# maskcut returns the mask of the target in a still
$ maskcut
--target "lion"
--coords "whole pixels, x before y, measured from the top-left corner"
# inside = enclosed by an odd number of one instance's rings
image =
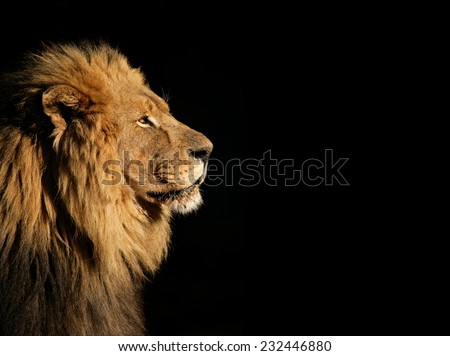
[[[209,139],[173,118],[166,101],[152,91],[141,69],[132,67],[120,51],[106,43],[51,43],[26,56],[21,69],[5,75],[1,83],[0,156],[0,335],[146,335],[142,290],[145,281],[153,275],[167,256],[170,240],[170,223],[172,215],[190,213],[202,204],[200,186],[205,179],[208,158],[213,147]]]

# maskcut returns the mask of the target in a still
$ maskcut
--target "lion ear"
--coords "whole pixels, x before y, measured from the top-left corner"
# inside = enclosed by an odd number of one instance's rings
[[[84,107],[88,104],[89,100],[84,94],[70,86],[64,85],[57,85],[48,89],[43,93],[42,102],[44,112],[50,119],[55,126],[56,127],[66,127],[75,116],[82,111]]]

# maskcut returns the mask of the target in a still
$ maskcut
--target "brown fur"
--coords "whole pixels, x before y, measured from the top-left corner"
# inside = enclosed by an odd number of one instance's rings
[[[85,43],[80,45],[50,45],[37,54],[28,55],[24,68],[2,80],[2,116],[8,116],[0,120],[0,335],[145,335],[141,296],[141,287],[147,272],[154,273],[167,253],[170,233],[169,221],[172,212],[187,212],[197,207],[201,201],[197,185],[203,181],[206,158],[213,147],[207,138],[177,121],[171,116],[167,104],[150,90],[140,70],[131,68],[123,55],[106,45]],[[184,160],[186,165],[179,174],[184,180],[176,180],[176,166],[163,164],[177,154]],[[137,171],[135,161],[152,159],[159,168],[152,171]],[[152,118],[154,124],[136,122],[144,115]],[[168,193],[170,198],[161,199],[151,193]],[[114,168],[120,175],[120,182],[112,180]],[[188,180],[188,173],[194,176],[196,184]],[[106,170],[104,162],[113,162]]]

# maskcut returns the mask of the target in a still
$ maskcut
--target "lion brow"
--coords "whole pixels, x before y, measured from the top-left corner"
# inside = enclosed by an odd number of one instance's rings
[[[151,94],[145,92],[142,94],[146,97],[161,110],[164,111],[169,111],[169,107],[166,101],[165,101],[157,95],[153,93]]]

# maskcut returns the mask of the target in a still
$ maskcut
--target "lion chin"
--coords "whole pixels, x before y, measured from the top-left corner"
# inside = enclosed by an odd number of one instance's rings
[[[171,190],[164,192],[148,192],[147,194],[152,200],[164,205],[168,207],[172,212],[182,214],[186,214],[194,211],[200,207],[202,203],[202,198],[199,187],[199,186],[194,184],[186,188],[179,190]]]

